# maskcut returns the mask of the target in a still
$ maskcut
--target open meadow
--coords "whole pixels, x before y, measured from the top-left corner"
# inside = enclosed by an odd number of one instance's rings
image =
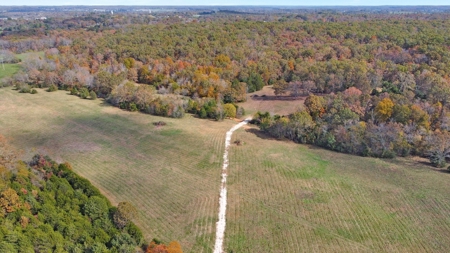
[[[445,170],[438,171],[413,160],[402,159],[386,160],[353,156],[334,152],[314,147],[269,139],[265,136],[255,132],[254,128],[237,130],[233,137],[246,143],[230,149],[230,159],[228,185],[228,195],[229,203],[226,241],[229,252],[437,252],[447,252],[450,242],[448,235],[450,231],[450,184],[450,174]]]
[[[2,78],[14,75],[19,69],[19,65],[17,64],[0,64],[0,79],[2,79]]]
[[[276,96],[272,87],[273,86],[265,86],[260,90],[246,95],[247,100],[239,105],[244,107],[247,113],[252,114],[256,113],[257,111],[264,112],[268,112],[272,114],[287,115],[295,112],[304,107],[304,102],[307,96],[305,95],[294,97],[287,95],[282,95]]]
[[[384,160],[347,155],[285,141],[274,140],[262,134],[253,126],[246,126],[234,132],[231,141],[240,140],[242,145],[232,144],[229,152],[227,225],[225,235],[225,252],[446,252],[450,246],[450,173],[437,170],[421,162],[409,159]],[[0,93],[0,133],[10,138],[13,145],[24,150],[26,159],[36,152],[47,154],[59,161],[69,161],[77,172],[91,181],[115,204],[121,201],[130,201],[140,210],[139,224],[148,241],[155,237],[166,241],[179,240],[185,252],[212,252],[217,216],[225,133],[237,122],[230,120],[219,122],[197,119],[188,114],[182,119],[161,118],[145,114],[128,112],[110,106],[99,100],[84,100],[61,91],[49,93],[39,88],[37,95],[21,94],[9,88],[1,88]],[[167,126],[153,126],[156,121],[165,121]]]
[[[19,71],[21,63],[7,63],[1,64],[0,62],[0,80],[5,77],[9,77],[12,76]],[[15,56],[22,61],[35,57],[42,57],[44,56],[44,52],[30,52],[26,53],[18,54]]]

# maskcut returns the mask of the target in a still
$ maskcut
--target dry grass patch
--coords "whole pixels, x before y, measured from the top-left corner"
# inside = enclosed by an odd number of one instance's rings
[[[294,112],[303,107],[306,96],[295,97],[289,96],[276,96],[271,86],[264,86],[262,90],[251,93],[247,95],[247,101],[238,105],[243,106],[247,114],[253,114],[257,112],[257,111],[264,112],[268,111],[272,114],[287,115]]]

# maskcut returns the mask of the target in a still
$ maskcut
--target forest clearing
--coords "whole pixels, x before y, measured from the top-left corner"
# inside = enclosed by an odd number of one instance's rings
[[[92,252],[131,253],[352,252],[447,252],[450,247],[450,76],[450,6],[392,6],[342,7],[181,6],[143,9],[139,6],[103,6],[102,11],[92,6],[0,6],[0,252]]]
[[[235,130],[230,143],[240,140],[242,145],[231,144],[229,151],[227,220],[224,245],[226,252],[432,252],[444,252],[450,244],[448,233],[450,231],[448,181],[450,174],[444,170],[433,169],[425,161],[408,158],[381,159],[360,157],[333,152],[311,146],[276,140],[264,134],[256,127],[251,125]],[[177,237],[186,252],[212,252],[215,238],[215,225],[217,220],[225,137],[225,133],[237,122],[228,120],[218,122],[186,115],[183,119],[164,118],[165,126],[154,126],[163,118],[140,113],[124,111],[106,104],[101,100],[85,100],[69,95],[67,91],[47,92],[38,88],[38,95],[22,94],[9,88],[1,88],[0,93],[0,132],[11,138],[11,143],[25,151],[25,157],[38,152],[50,155],[59,162],[67,161],[73,164],[77,173],[87,178],[115,204],[126,199],[137,207],[140,213],[139,224],[147,240],[157,237],[167,241]]]

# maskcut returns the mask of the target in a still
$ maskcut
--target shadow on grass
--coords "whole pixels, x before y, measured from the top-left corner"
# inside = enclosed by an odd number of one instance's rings
[[[121,109],[118,107],[116,107],[106,101],[106,99],[100,98],[97,99],[102,100],[102,102],[100,104],[101,107],[114,107],[118,109]]]
[[[298,97],[292,96],[282,96],[264,95],[260,95],[262,96],[256,95],[252,95],[250,96],[252,100],[263,101],[292,101],[301,100],[305,100],[306,97],[304,96],[296,96]]]
[[[392,159],[384,158],[382,159],[385,161],[394,165],[399,165],[403,167],[408,167],[408,168],[416,171],[417,172],[426,172],[431,170],[432,171],[439,172],[445,174],[449,174],[450,176],[450,170],[446,168],[438,168],[433,166],[426,158],[414,156],[410,156],[406,157],[397,157]]]
[[[246,132],[251,133],[262,139],[272,140],[276,140],[278,139],[274,138],[271,136],[267,134],[260,130],[254,128],[250,128],[245,130]]]
[[[417,161],[416,163],[427,166],[432,167],[434,166],[428,161]]]
[[[318,146],[311,144],[303,144],[309,148],[307,149],[316,150],[326,150],[332,152],[334,152],[342,154],[346,154],[348,153],[344,153],[329,149],[327,149],[323,147]]]
[[[416,163],[427,166],[428,167],[432,170],[438,172],[446,174],[449,174],[450,176],[450,170],[444,167],[445,168],[438,168],[432,165],[430,162],[426,161],[419,161]]]

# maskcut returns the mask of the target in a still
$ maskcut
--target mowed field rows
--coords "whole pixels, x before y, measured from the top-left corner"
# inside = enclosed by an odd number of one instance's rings
[[[227,252],[448,252],[450,246],[450,173],[434,170],[430,167],[406,159],[384,160],[346,155],[308,146],[273,140],[261,134],[255,135],[255,128],[237,130],[232,137],[243,141],[244,145],[230,149],[230,160],[228,188],[229,197],[226,244]]]
[[[351,156],[295,143],[274,140],[263,135],[250,125],[233,132],[231,143],[239,139],[244,145],[231,144],[229,152],[227,225],[225,235],[225,252],[448,252],[450,245],[450,175],[409,159],[384,160]],[[218,122],[196,119],[189,115],[182,119],[170,119],[123,111],[106,105],[101,101],[81,100],[62,91],[48,93],[41,90],[35,95],[18,93],[9,88],[0,90],[0,133],[12,138],[12,143],[24,149],[28,156],[39,151],[50,155],[58,160],[71,162],[77,172],[90,180],[114,202],[129,201],[138,207],[141,213],[139,224],[148,239],[179,240],[185,252],[212,252],[217,218],[221,168],[225,134],[236,122],[228,120]],[[156,128],[152,123],[161,120],[167,122],[167,126]]]
[[[69,161],[78,173],[87,178],[115,203],[126,201],[133,203],[140,211],[140,218],[138,222],[149,241],[155,237],[164,241],[179,240],[186,252],[210,252],[214,244],[215,224],[217,217],[220,180],[225,133],[235,121],[213,122],[193,118],[189,115],[183,120],[170,119],[123,111],[105,104],[99,100],[84,100],[61,91],[50,93],[40,89],[38,94],[21,94],[8,88],[0,89],[0,133],[11,138],[12,143],[25,151],[27,159],[37,152],[45,153],[60,161]],[[157,127],[152,124],[162,119],[167,126]]]

